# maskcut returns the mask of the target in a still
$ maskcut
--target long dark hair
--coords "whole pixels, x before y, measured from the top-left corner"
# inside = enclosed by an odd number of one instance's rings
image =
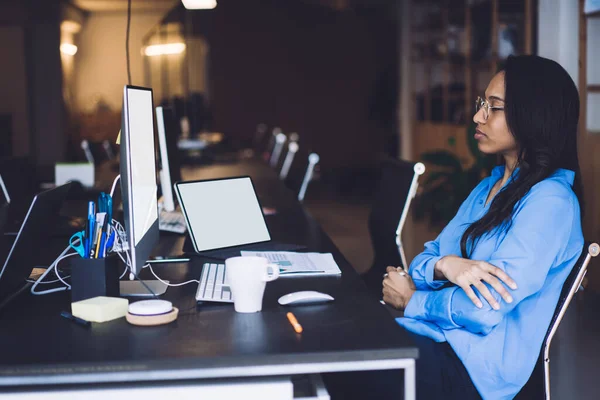
[[[577,137],[579,113],[579,96],[576,86],[566,71],[557,62],[537,56],[510,56],[504,65],[505,95],[505,105],[504,112],[508,128],[514,137],[520,149],[517,164],[519,172],[513,175],[504,187],[494,198],[487,213],[480,219],[468,226],[461,239],[461,257],[468,258],[480,238],[496,229],[507,231],[510,227],[515,206],[529,191],[535,184],[549,177],[559,168],[567,169],[575,172],[573,189],[579,200],[580,208],[583,213],[583,191],[577,151]]]

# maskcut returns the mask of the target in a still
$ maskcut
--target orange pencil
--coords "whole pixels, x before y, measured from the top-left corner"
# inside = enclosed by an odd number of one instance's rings
[[[287,313],[287,317],[289,321],[293,327],[296,333],[302,333],[303,329],[301,325],[298,322],[296,318],[293,313],[289,312]]]

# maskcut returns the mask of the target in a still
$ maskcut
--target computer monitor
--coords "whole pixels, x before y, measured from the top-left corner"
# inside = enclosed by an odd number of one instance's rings
[[[181,168],[177,145],[178,131],[178,124],[175,118],[174,111],[170,108],[160,106],[156,108],[156,115],[160,160],[160,180],[163,199],[163,206],[166,211],[174,211],[175,207],[175,194],[173,184],[181,180]]]
[[[124,91],[122,117],[120,171],[125,225],[131,256],[131,270],[137,275],[148,259],[159,238],[157,192],[155,150],[153,116],[153,101],[151,89],[131,86],[125,86]]]

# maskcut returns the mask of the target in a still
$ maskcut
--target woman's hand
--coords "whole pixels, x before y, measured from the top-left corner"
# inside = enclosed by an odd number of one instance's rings
[[[499,268],[484,261],[479,261],[466,259],[455,256],[445,256],[437,262],[435,266],[436,276],[442,275],[449,281],[461,287],[476,306],[480,309],[483,305],[473,290],[472,285],[476,288],[494,309],[498,310],[500,306],[484,283],[485,281],[492,286],[496,292],[498,292],[507,303],[511,303],[513,299],[504,286],[501,281],[513,289],[518,289],[515,281]]]
[[[397,268],[388,266],[386,270],[388,272],[384,275],[383,286],[383,301],[397,309],[401,310],[405,309],[412,296],[417,290],[411,277],[400,267]]]

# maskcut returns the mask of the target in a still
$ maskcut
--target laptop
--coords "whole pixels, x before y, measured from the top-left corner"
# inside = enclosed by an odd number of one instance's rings
[[[0,262],[0,299],[8,297],[23,286],[35,266],[43,263],[48,264],[53,260],[40,260],[40,250],[51,237],[51,229],[59,218],[59,213],[65,199],[72,186],[71,182],[66,184],[37,194],[33,199],[20,228],[15,236],[1,235]],[[4,234],[6,224],[0,227]]]
[[[272,240],[263,212],[252,181],[249,176],[236,177],[194,181],[178,182],[174,185],[176,194],[185,220],[189,235],[183,250],[187,253],[195,253],[203,256],[221,259],[238,256],[242,250],[268,251],[292,251],[306,248],[299,245],[278,243]]]

